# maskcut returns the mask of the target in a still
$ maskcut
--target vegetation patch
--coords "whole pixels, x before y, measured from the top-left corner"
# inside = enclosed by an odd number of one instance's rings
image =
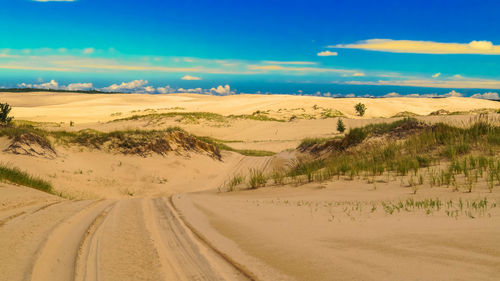
[[[308,161],[298,161],[288,172],[289,177],[303,179],[309,181],[321,181],[347,175],[351,179],[358,176],[362,173],[373,177],[388,173],[395,173],[401,176],[406,176],[412,174],[417,177],[408,184],[413,187],[421,182],[419,172],[423,168],[428,168],[433,165],[437,165],[442,161],[454,162],[463,157],[469,157],[468,163],[474,163],[467,166],[467,174],[463,174],[465,169],[446,170],[439,172],[441,182],[452,183],[453,177],[457,177],[460,171],[465,179],[462,185],[470,185],[475,183],[487,173],[494,174],[489,176],[500,183],[500,176],[496,176],[499,164],[498,152],[500,148],[500,127],[483,121],[479,120],[467,128],[460,128],[440,123],[432,126],[421,126],[412,119],[405,119],[388,124],[376,124],[351,130],[342,140],[327,141],[320,147],[324,149],[329,148],[332,152],[327,158]],[[386,134],[390,136],[384,143],[369,147],[351,150],[345,148],[357,145],[370,136]],[[404,139],[399,142],[392,137],[412,128],[418,128],[414,134],[406,135]],[[313,146],[308,149],[314,152],[314,148],[319,146]]]
[[[48,182],[37,177],[32,176],[16,167],[10,167],[0,164],[0,180],[37,189],[45,192],[53,194],[54,192],[51,184]]]
[[[25,140],[29,140],[47,148],[53,150],[51,143],[55,142],[67,145],[74,144],[95,149],[106,149],[112,151],[116,151],[126,154],[135,154],[145,157],[154,153],[164,155],[170,151],[189,151],[206,153],[210,156],[219,159],[221,158],[219,149],[214,145],[207,143],[177,127],[173,127],[163,130],[129,130],[108,132],[104,132],[88,129],[75,132],[61,131],[46,131],[27,125],[23,126],[16,126],[0,127],[0,136],[7,136],[13,140],[12,144],[18,143],[18,139]]]
[[[412,112],[406,111],[402,111],[404,112],[400,112],[391,117],[391,118],[404,117],[416,117],[420,115],[417,114]]]

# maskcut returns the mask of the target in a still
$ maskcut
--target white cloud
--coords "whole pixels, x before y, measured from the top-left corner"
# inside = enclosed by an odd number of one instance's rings
[[[361,85],[370,85],[403,86],[423,87],[444,88],[449,88],[453,89],[462,88],[490,89],[500,89],[500,80],[486,79],[475,78],[471,78],[461,76],[457,77],[451,77],[451,79],[444,80],[440,79],[428,79],[420,77],[412,77],[406,80],[388,80],[366,81],[354,81],[340,82],[340,84]]]
[[[494,49],[494,45],[489,41],[472,41],[468,44],[470,48],[480,50],[492,50]]]
[[[212,88],[211,87],[210,92],[213,93],[220,95],[229,95],[233,93],[233,91],[232,93],[229,85],[222,86],[220,85],[216,88]]]
[[[202,78],[194,76],[188,75],[183,76],[181,79],[184,80],[202,80]]]
[[[390,92],[392,93],[389,93],[383,96],[386,97],[398,97],[402,96],[400,94],[395,92]]]
[[[462,97],[462,94],[458,92],[457,92],[454,90],[452,90],[452,91],[446,94],[442,95],[444,97]]]
[[[53,80],[52,80],[49,82],[37,84],[28,84],[24,83],[18,84],[18,87],[23,88],[27,88],[46,89],[52,89],[56,90],[59,89],[59,85],[57,81]]]
[[[338,52],[327,51],[323,51],[318,53],[317,52],[317,56],[337,56],[338,54]]]
[[[86,48],[83,50],[83,54],[93,54],[95,50],[94,48]]]
[[[437,78],[442,74],[439,72],[433,75],[432,76],[433,78]]]
[[[268,64],[286,65],[314,65],[318,64],[316,62],[304,61],[263,61],[263,63]]]
[[[86,90],[94,88],[92,83],[72,83],[65,87],[66,89],[71,91]]]
[[[175,91],[175,89],[170,87],[170,86],[166,85],[168,86],[163,87],[159,87],[157,88],[157,92],[161,94],[165,94],[174,93]]]
[[[371,39],[349,44],[341,44],[329,46],[331,48],[339,48],[358,49],[376,51],[400,53],[410,53],[433,54],[475,54],[496,55],[500,55],[500,45],[494,45],[489,41],[473,41],[469,43],[445,43],[429,41],[397,40],[387,39]]]
[[[452,78],[457,79],[464,79],[464,77],[462,75],[458,74],[454,75],[453,74]]]
[[[146,80],[133,80],[135,81],[127,82],[123,82],[120,84],[114,84],[107,87],[103,88],[104,91],[109,91],[113,92],[124,91],[130,92],[130,90],[140,90],[149,82]]]
[[[485,99],[496,100],[500,100],[499,94],[495,92],[488,92],[486,93],[482,93],[484,94],[477,93],[471,96],[472,98]]]
[[[66,85],[68,86],[60,85],[57,81],[53,80],[52,80],[48,82],[43,82],[43,80],[39,79],[40,83],[38,84],[30,84],[24,83],[18,84],[18,87],[23,88],[45,89],[56,90],[66,90],[73,91],[86,90],[93,89],[93,84],[91,83],[73,83]]]

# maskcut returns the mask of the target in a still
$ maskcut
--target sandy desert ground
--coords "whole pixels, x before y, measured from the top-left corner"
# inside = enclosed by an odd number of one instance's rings
[[[0,280],[343,280],[498,280],[500,269],[500,186],[489,192],[486,182],[480,180],[471,193],[423,184],[416,194],[395,175],[380,176],[371,180],[363,177],[267,187],[251,190],[239,183],[240,191],[226,192],[227,182],[235,175],[247,176],[251,168],[269,171],[289,165],[297,156],[296,146],[306,137],[340,137],[335,128],[340,113],[348,129],[401,119],[396,115],[405,112],[428,124],[442,122],[464,127],[481,112],[489,111],[488,117],[498,122],[500,102],[466,98],[429,98],[339,99],[316,97],[276,95],[238,95],[222,97],[184,94],[165,95],[45,93],[0,93],[0,100],[13,106],[12,113],[19,124],[30,124],[47,131],[70,131],[95,130],[103,132],[122,130],[159,130],[177,126],[194,135],[210,137],[237,150],[262,150],[270,153],[265,156],[246,156],[234,151],[222,150],[220,160],[204,150],[175,149],[163,155],[156,154],[140,155],[54,142],[54,153],[36,153],[28,149],[19,154],[9,152],[10,137],[0,137],[0,163],[24,170],[53,184],[55,193],[51,194],[5,182],[0,183],[0,261]],[[364,117],[355,116],[354,105],[362,101],[369,109]],[[453,114],[428,116],[439,109]]]

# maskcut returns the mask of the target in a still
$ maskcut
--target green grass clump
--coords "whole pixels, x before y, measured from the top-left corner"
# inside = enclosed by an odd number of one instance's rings
[[[293,165],[287,174],[298,182],[309,181],[321,181],[343,176],[353,179],[361,174],[375,177],[389,172],[393,172],[400,176],[414,175],[418,177],[413,182],[420,182],[420,178],[417,174],[419,170],[437,164],[442,160],[447,161],[452,161],[468,155],[477,155],[473,157],[485,157],[493,154],[493,160],[475,160],[474,164],[482,161],[483,169],[473,168],[466,177],[466,182],[459,183],[467,187],[467,190],[472,190],[477,178],[482,177],[483,173],[487,173],[484,163],[488,163],[497,159],[500,148],[500,127],[480,120],[465,128],[454,127],[446,124],[438,124],[431,126],[420,126],[416,120],[407,118],[388,124],[375,124],[359,128],[353,129],[341,140],[328,143],[331,154],[325,158],[298,162]],[[370,136],[388,134],[398,129],[397,135],[412,129],[417,129],[403,140],[394,140],[389,136],[387,140],[378,145],[352,150],[345,149],[357,145]],[[438,174],[434,174],[429,181],[435,185],[442,185],[458,187],[457,178],[457,172],[445,170]],[[324,140],[316,139],[304,140],[303,145],[311,145],[324,142]],[[496,168],[492,168],[490,179],[496,177]]]
[[[255,112],[251,114],[241,115],[231,115],[227,116],[230,118],[241,119],[247,119],[259,121],[268,121],[281,122],[285,122],[285,120],[279,119],[272,117],[268,116],[266,113],[258,111]]]
[[[4,165],[0,164],[0,180],[9,182],[33,188],[49,193],[53,194],[53,190],[52,185],[48,182],[39,178],[32,176],[16,167],[8,167]]]
[[[391,117],[391,118],[404,117],[415,117],[420,115],[417,114],[412,112],[406,111],[402,111],[404,112],[400,112]]]
[[[321,118],[324,119],[330,118],[343,117],[344,115],[343,113],[337,110],[329,109],[323,109],[323,111],[321,113]]]
[[[302,140],[298,147],[299,149],[304,150],[315,145],[318,145],[323,144],[332,139],[333,138],[306,138]]]
[[[260,187],[264,187],[265,186],[267,182],[267,178],[264,174],[262,170],[255,169],[251,169],[250,172],[248,184],[249,184],[249,188],[254,189],[256,189]]]

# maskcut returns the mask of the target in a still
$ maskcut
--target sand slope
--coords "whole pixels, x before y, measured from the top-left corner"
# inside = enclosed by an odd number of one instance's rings
[[[222,251],[230,254],[233,258],[262,280],[496,280],[500,272],[500,246],[497,241],[500,234],[499,208],[495,207],[489,210],[487,214],[472,219],[461,213],[457,219],[447,216],[444,209],[427,214],[422,210],[397,212],[391,215],[384,213],[380,202],[395,202],[412,198],[416,200],[440,198],[444,200],[474,200],[485,196],[491,201],[499,202],[499,194],[488,194],[485,189],[472,194],[453,193],[445,188],[424,189],[415,196],[397,183],[380,184],[375,192],[372,186],[362,182],[328,183],[326,188],[317,189],[318,184],[297,188],[268,188],[256,191],[219,194],[209,192],[195,193],[173,196],[175,205],[197,231],[203,234],[206,240]],[[373,202],[378,202],[376,212],[371,210]]]

